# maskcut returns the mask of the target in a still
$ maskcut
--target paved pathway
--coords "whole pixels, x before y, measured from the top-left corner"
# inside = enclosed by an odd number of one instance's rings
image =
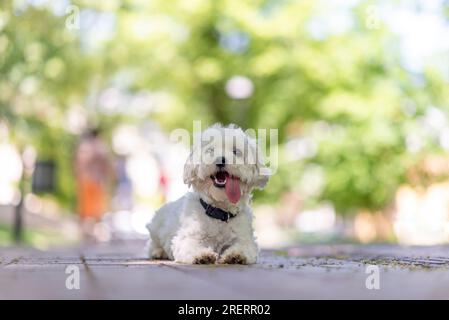
[[[274,251],[262,250],[258,265],[249,266],[196,266],[176,264],[170,261],[148,261],[142,249],[144,244],[140,242],[125,243],[45,252],[23,248],[0,248],[0,299],[28,299],[32,298],[49,299],[266,299],[380,299],[400,298],[449,299],[449,247],[356,246],[352,245],[318,246],[304,246]],[[67,268],[71,264],[80,268],[80,290],[70,290],[66,289]],[[370,264],[379,266],[379,290],[366,289],[367,268]]]

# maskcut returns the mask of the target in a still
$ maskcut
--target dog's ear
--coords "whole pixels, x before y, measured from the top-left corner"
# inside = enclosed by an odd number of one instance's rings
[[[194,149],[193,149],[190,154],[184,166],[183,180],[185,184],[186,184],[190,187],[195,179],[198,173],[198,165],[194,160]]]
[[[255,164],[253,168],[254,172],[253,187],[259,189],[263,189],[268,182],[270,175],[270,170],[265,166],[265,162],[263,154],[261,149],[256,139],[251,136],[250,133],[247,133],[247,141],[249,149],[251,149],[251,153],[248,149],[248,154],[249,158],[247,160]]]
[[[185,163],[184,167],[183,178],[183,182],[190,187],[197,178],[198,176],[199,167],[201,159],[202,137],[202,133],[194,133],[193,145],[192,145],[190,154]]]
[[[265,188],[265,187],[268,182],[270,175],[270,170],[265,165],[261,164],[257,164],[256,167],[256,177],[254,187],[258,189],[262,189]]]

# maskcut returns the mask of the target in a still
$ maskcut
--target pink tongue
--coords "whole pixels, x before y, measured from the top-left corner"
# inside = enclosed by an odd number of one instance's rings
[[[225,191],[227,196],[230,201],[234,204],[238,202],[241,196],[240,186],[239,185],[238,178],[233,177],[228,175],[227,180],[225,187]]]

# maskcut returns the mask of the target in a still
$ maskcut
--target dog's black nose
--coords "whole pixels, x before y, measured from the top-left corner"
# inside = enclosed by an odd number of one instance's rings
[[[218,157],[215,162],[215,163],[217,167],[221,168],[225,167],[226,163],[226,161],[225,157]]]

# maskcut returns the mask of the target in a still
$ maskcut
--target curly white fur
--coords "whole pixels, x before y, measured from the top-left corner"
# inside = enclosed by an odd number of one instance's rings
[[[184,182],[192,186],[194,191],[188,193],[178,200],[166,204],[157,211],[151,222],[147,227],[150,232],[149,253],[151,259],[170,259],[177,262],[190,264],[195,263],[229,263],[252,264],[257,262],[258,250],[252,227],[251,192],[254,188],[263,188],[268,180],[268,176],[260,174],[263,167],[263,160],[254,140],[248,136],[239,128],[234,125],[223,127],[219,125],[214,125],[203,132],[201,141],[194,146],[184,168]],[[230,201],[224,189],[216,186],[211,178],[218,170],[215,160],[219,157],[225,157],[226,161],[225,171],[237,178],[241,192],[241,197],[235,204]],[[209,217],[200,203],[200,198],[213,206],[232,213],[235,217],[226,222]]]

